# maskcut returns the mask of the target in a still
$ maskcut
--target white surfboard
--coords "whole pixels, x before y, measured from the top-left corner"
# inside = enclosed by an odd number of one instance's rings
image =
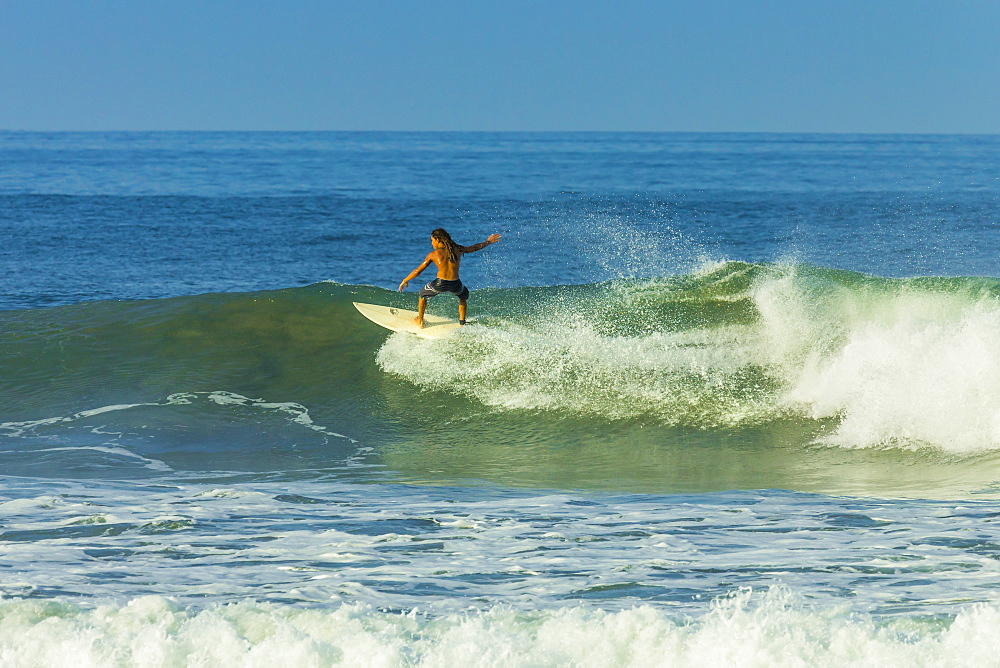
[[[444,338],[454,335],[462,326],[455,320],[426,313],[424,317],[425,328],[419,328],[414,321],[418,312],[398,308],[371,304],[352,302],[359,312],[373,322],[391,331],[412,333],[423,338],[429,338],[433,339]]]

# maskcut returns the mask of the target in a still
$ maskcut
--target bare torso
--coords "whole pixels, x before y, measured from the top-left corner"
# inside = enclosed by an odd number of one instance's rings
[[[437,278],[444,280],[458,280],[459,276],[459,268],[461,257],[461,253],[457,254],[454,260],[449,259],[448,255],[445,249],[435,249],[429,253],[426,259],[434,263],[437,270]]]

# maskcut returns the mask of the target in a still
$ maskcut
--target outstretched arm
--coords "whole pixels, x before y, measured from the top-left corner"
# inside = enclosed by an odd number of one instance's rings
[[[400,284],[398,288],[399,292],[405,290],[410,280],[415,278],[431,264],[432,260],[431,254],[428,254],[424,261],[405,278]]]
[[[491,234],[486,241],[469,246],[460,247],[461,253],[471,253],[482,249],[489,245],[498,241],[501,237],[501,234]]]

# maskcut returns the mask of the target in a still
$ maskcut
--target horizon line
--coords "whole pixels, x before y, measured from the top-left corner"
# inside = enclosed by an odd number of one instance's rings
[[[820,130],[816,131],[802,130],[565,130],[415,130],[385,129],[158,129],[44,129],[0,128],[0,133],[19,134],[149,134],[159,133],[166,134],[196,133],[215,134],[389,134],[593,134],[704,135],[845,135],[882,136],[1000,136],[1000,132],[982,132],[962,131],[958,132],[926,131],[874,131]]]

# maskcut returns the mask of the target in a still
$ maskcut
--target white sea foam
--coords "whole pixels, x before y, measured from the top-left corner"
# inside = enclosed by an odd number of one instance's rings
[[[290,422],[327,436],[356,443],[357,441],[314,422],[305,406],[295,402],[277,402],[251,398],[235,393],[221,390],[208,392],[181,392],[168,395],[163,401],[109,405],[81,411],[69,416],[57,416],[28,421],[0,423],[0,435],[18,439],[29,435],[59,441],[59,439],[46,433],[45,428],[85,421],[91,418],[142,408],[166,407],[191,405],[200,401],[206,401],[219,406],[240,406],[285,415]],[[93,446],[93,450],[143,459],[149,462],[152,468],[161,468],[165,466],[162,462],[148,460],[128,451],[117,443],[122,434],[102,427],[92,427],[88,430],[93,434],[107,436],[105,447]],[[80,449],[77,444],[73,449]]]
[[[759,587],[779,583],[814,593],[812,599],[833,606],[849,589],[854,610],[886,615],[905,614],[916,606],[938,615],[956,613],[971,602],[998,602],[991,592],[998,573],[995,542],[984,519],[993,505],[862,502],[787,494],[746,493],[692,498],[575,496],[554,494],[494,495],[487,491],[438,491],[407,487],[295,482],[293,495],[287,483],[248,486],[103,483],[96,497],[93,484],[6,479],[10,501],[1,500],[0,568],[12,576],[0,581],[0,596],[45,596],[87,601],[154,594],[202,604],[257,599],[315,607],[351,602],[400,610],[416,608],[439,615],[503,606],[529,611],[561,604],[620,609],[648,601],[675,614],[702,614],[710,599],[741,585]]]
[[[502,607],[480,612],[433,617],[414,612],[392,614],[358,604],[315,609],[243,602],[200,609],[184,607],[158,596],[140,597],[120,606],[104,605],[91,610],[57,602],[7,601],[0,603],[0,664],[14,666],[64,666],[69,656],[78,667],[137,666],[426,666],[534,666],[545,665],[604,666],[973,666],[994,665],[1000,646],[995,629],[1000,620],[1000,607],[981,605],[964,611],[951,621],[909,621],[882,623],[834,609],[813,609],[784,588],[759,593],[740,591],[717,601],[708,613],[698,618],[676,618],[649,605],[615,612],[573,607],[526,613]]]
[[[835,418],[836,428],[819,442],[844,447],[903,446],[932,446],[951,453],[967,453],[1000,448],[1000,305],[995,300],[971,298],[960,294],[923,291],[902,287],[899,291],[868,294],[844,290],[821,296],[808,294],[791,275],[758,286],[753,295],[761,316],[761,329],[774,365],[780,369],[788,389],[781,400],[815,419]]]
[[[157,459],[142,456],[131,451],[124,447],[117,447],[109,445],[97,446],[83,446],[78,445],[70,447],[37,448],[34,452],[40,455],[53,452],[64,452],[79,456],[82,453],[102,453],[125,461],[134,460],[140,462],[142,467],[159,472],[173,471],[173,469],[165,463]],[[111,434],[117,437],[118,434]]]
[[[443,387],[470,395],[488,405],[509,409],[555,409],[592,414],[614,419],[652,414],[670,423],[706,426],[734,426],[758,421],[773,412],[773,402],[736,382],[754,355],[753,343],[740,328],[662,332],[632,336],[608,336],[583,319],[562,318],[555,321],[490,329],[470,327],[469,335],[444,342],[416,342],[400,333],[389,338],[379,351],[378,360],[382,367],[427,388]]]

